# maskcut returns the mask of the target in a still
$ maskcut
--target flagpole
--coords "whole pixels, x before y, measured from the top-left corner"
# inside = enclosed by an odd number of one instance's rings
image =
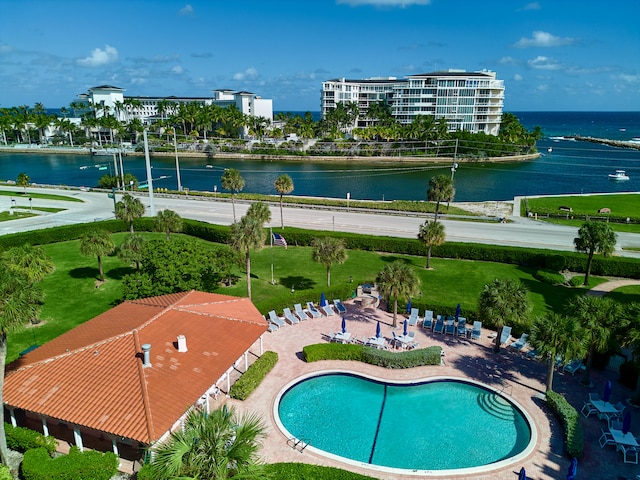
[[[273,238],[272,229],[270,226],[270,232],[269,230],[270,238],[270,243],[271,263],[271,284],[273,285],[275,284],[274,279],[274,275],[273,256]]]

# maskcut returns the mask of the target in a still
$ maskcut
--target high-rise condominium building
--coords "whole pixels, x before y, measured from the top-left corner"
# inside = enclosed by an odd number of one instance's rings
[[[354,102],[358,107],[360,113],[351,128],[361,128],[375,124],[375,119],[367,117],[367,111],[370,105],[382,101],[389,105],[393,116],[402,124],[409,124],[419,115],[432,115],[437,120],[443,117],[446,121],[450,131],[464,130],[475,133],[480,132],[497,135],[500,129],[504,97],[504,81],[496,79],[496,73],[486,70],[471,72],[450,70],[406,76],[400,80],[394,77],[351,80],[343,78],[325,81],[322,85],[321,102],[321,109],[323,117],[340,102]]]

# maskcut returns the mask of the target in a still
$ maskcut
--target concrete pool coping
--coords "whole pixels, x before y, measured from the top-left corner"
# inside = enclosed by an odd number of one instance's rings
[[[372,474],[380,472],[405,476],[433,477],[446,478],[453,476],[485,474],[518,464],[535,450],[538,436],[535,423],[524,407],[498,389],[474,380],[466,378],[449,376],[433,376],[395,381],[346,369],[330,369],[311,372],[292,380],[282,388],[274,400],[272,413],[274,421],[279,430],[293,443],[300,444],[300,440],[291,434],[283,424],[280,419],[278,411],[282,396],[294,386],[306,380],[328,374],[345,374],[367,379],[385,384],[406,385],[428,383],[442,381],[454,381],[474,385],[498,395],[516,408],[524,418],[530,429],[530,439],[526,447],[519,453],[506,459],[480,466],[455,469],[429,470],[396,468],[358,461],[322,450],[310,444],[302,444],[302,448],[321,456],[353,466],[371,470]]]

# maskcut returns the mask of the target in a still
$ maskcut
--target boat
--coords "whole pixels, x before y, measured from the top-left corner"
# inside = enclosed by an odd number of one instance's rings
[[[608,175],[609,179],[619,181],[625,181],[630,179],[630,177],[626,174],[624,170],[616,170],[614,174],[610,174]]]
[[[80,170],[85,170],[89,168],[88,166],[82,166],[81,165]]]
[[[552,153],[553,150],[552,147],[550,147],[547,149],[548,153]]]

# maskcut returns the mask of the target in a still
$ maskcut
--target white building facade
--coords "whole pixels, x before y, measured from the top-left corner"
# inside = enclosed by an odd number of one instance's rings
[[[474,133],[482,132],[497,136],[500,127],[504,102],[504,81],[496,79],[496,72],[484,70],[475,72],[468,72],[461,70],[449,70],[408,76],[402,79],[390,78],[375,78],[360,80],[335,79],[322,82],[321,108],[323,117],[340,102],[354,102],[359,106],[360,114],[353,127],[367,127],[375,122],[365,116],[370,104],[383,101],[390,107],[392,115],[400,124],[409,124],[419,115],[432,115],[437,120],[443,117],[446,121],[450,131],[465,130]]]

